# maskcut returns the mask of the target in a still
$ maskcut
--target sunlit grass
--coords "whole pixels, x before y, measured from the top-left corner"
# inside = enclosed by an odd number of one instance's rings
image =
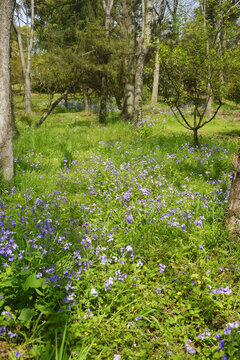
[[[22,108],[16,107],[16,118],[20,135],[14,142],[15,172],[15,187],[1,192],[2,250],[0,295],[2,295],[0,325],[6,327],[1,336],[6,342],[12,360],[17,358],[17,351],[27,354],[33,359],[141,359],[222,359],[224,355],[234,360],[239,358],[239,336],[237,328],[240,324],[239,309],[239,268],[240,244],[224,225],[224,220],[230,181],[232,153],[238,149],[237,137],[222,136],[222,131],[239,131],[238,123],[220,118],[205,127],[200,139],[201,149],[194,151],[192,134],[182,129],[163,103],[156,108],[145,107],[145,117],[149,119],[137,131],[128,123],[116,120],[119,114],[115,113],[106,126],[100,126],[95,113],[86,116],[81,112],[54,112],[38,130],[34,126],[41,116],[43,97],[33,96],[34,112],[29,121],[21,120]],[[11,338],[9,331],[18,335]]]

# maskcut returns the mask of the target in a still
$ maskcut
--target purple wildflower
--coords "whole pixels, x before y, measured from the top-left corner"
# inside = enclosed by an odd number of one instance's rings
[[[225,340],[221,340],[219,344],[220,351],[221,350],[225,349],[224,348],[224,346]]]
[[[195,354],[196,352],[195,348],[194,348],[189,345],[191,342],[192,341],[188,339],[186,345],[186,351],[191,354]]]

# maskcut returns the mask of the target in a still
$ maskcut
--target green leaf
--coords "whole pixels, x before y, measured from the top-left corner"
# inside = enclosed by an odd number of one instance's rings
[[[7,275],[11,275],[12,273],[12,269],[9,265],[6,269],[6,273]]]
[[[44,293],[40,291],[40,290],[36,288],[37,289],[35,289],[38,295],[43,296],[44,296]]]
[[[45,283],[45,279],[38,279],[36,278],[36,274],[34,273],[27,277],[26,281],[25,282],[22,286],[24,291],[26,291],[30,288],[37,288],[42,287]]]
[[[18,319],[23,321],[30,322],[34,314],[34,309],[26,308],[22,309],[22,310],[18,318]]]
[[[6,281],[2,281],[1,284],[1,288],[4,287],[14,287],[14,280],[8,280]]]

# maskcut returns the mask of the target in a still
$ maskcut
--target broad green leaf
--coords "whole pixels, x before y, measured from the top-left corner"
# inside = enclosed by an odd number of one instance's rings
[[[38,279],[36,278],[36,274],[34,273],[27,277],[27,278],[24,284],[23,285],[23,290],[26,291],[30,288],[37,288],[42,287],[43,284],[45,284],[45,279]]]
[[[18,318],[20,320],[28,322],[31,321],[32,318],[34,314],[34,310],[29,308],[26,308],[22,309],[22,310]]]

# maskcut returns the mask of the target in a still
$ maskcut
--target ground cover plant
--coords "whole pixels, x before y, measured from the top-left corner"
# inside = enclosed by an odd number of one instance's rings
[[[220,117],[212,123],[208,134],[200,135],[201,150],[194,150],[191,135],[177,126],[167,106],[146,107],[144,121],[135,131],[129,123],[116,121],[117,114],[110,118],[106,126],[98,126],[94,112],[87,116],[75,109],[73,100],[67,112],[62,103],[39,129],[34,128],[43,99],[36,97],[35,114],[25,122],[18,106],[16,116],[21,136],[15,140],[14,148],[15,164],[15,182],[12,187],[1,184],[0,219],[1,223],[0,304],[0,333],[1,339],[0,354],[3,358],[56,359],[239,359],[240,326],[239,305],[239,265],[240,247],[238,238],[225,228],[224,219],[231,176],[231,157],[238,147],[237,139],[227,136],[232,130],[239,131],[238,122]],[[77,110],[81,110],[81,103],[76,99]]]

